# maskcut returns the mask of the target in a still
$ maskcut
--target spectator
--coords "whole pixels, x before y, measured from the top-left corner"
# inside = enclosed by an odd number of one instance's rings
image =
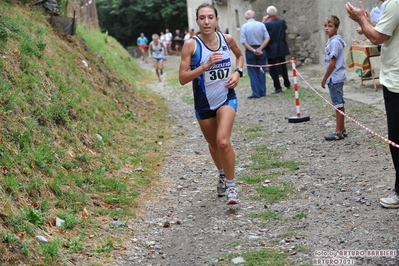
[[[266,52],[268,64],[274,65],[276,66],[270,66],[269,73],[272,78],[274,87],[274,92],[271,92],[274,94],[282,92],[282,88],[280,83],[279,76],[281,74],[283,78],[285,87],[290,89],[291,85],[288,75],[288,72],[286,63],[286,56],[290,54],[287,42],[286,41],[286,32],[287,28],[285,20],[277,17],[277,9],[273,6],[269,6],[266,11],[268,15],[264,17],[264,23],[268,32],[270,36],[270,40],[266,48]]]
[[[368,19],[373,26],[375,26],[378,22],[381,17],[387,3],[387,1],[385,0],[378,0],[383,2],[380,8],[376,7],[374,7],[368,14],[368,11],[365,11],[365,13],[368,18]],[[357,30],[358,34],[363,34],[361,27],[358,27]]]
[[[335,113],[336,121],[335,133],[325,136],[325,140],[329,141],[336,140],[342,140],[347,134],[344,125],[344,115],[339,111],[345,112],[344,104],[345,102],[343,96],[343,89],[344,81],[346,81],[346,65],[344,61],[344,48],[346,45],[343,39],[338,33],[340,22],[339,18],[333,15],[326,16],[324,23],[324,30],[329,38],[325,47],[325,54],[324,58],[325,70],[321,83],[323,89],[327,83],[328,86],[332,103],[336,109]]]
[[[247,21],[241,28],[240,37],[240,41],[246,47],[245,54],[247,65],[248,74],[250,78],[252,93],[248,98],[250,99],[264,97],[266,96],[266,79],[265,75],[266,65],[266,53],[264,49],[267,45],[270,39],[268,32],[264,24],[258,21],[255,21],[255,12],[251,10],[245,11],[245,17]]]
[[[383,98],[384,98],[388,129],[388,137],[390,141],[399,144],[399,76],[399,22],[399,0],[388,0],[382,15],[376,26],[372,25],[365,14],[365,11],[361,2],[359,2],[359,7],[353,7],[350,3],[346,3],[346,7],[349,17],[358,23],[366,37],[375,45],[382,44],[381,51],[381,55],[380,82],[383,86]],[[395,170],[395,182],[392,195],[385,198],[380,198],[380,203],[383,207],[390,208],[399,208],[399,148],[389,145],[390,150],[393,163]]]
[[[180,52],[182,48],[184,42],[184,38],[180,32],[180,31],[181,30],[177,29],[176,28],[174,40],[174,44],[176,55],[180,55]]]
[[[166,42],[167,54],[172,54],[172,42],[173,36],[171,32],[170,32],[168,28],[166,29],[165,30],[165,38]]]
[[[168,52],[167,49],[167,45],[166,36],[163,31],[160,32],[159,41],[163,44],[165,51],[166,49],[166,53],[165,54],[169,53]]]
[[[188,29],[185,29],[184,34],[184,42],[185,42],[191,38],[191,35]]]

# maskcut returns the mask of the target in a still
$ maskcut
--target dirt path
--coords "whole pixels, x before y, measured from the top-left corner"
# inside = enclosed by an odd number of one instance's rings
[[[205,143],[193,114],[193,106],[184,100],[191,97],[191,86],[168,87],[165,80],[176,79],[176,71],[179,61],[179,57],[170,57],[167,62],[163,82],[147,85],[162,95],[170,107],[170,116],[176,119],[176,124],[171,125],[175,136],[163,142],[169,150],[159,186],[154,187],[140,212],[142,220],[130,220],[131,241],[127,244],[129,248],[119,260],[118,265],[169,265],[173,266],[194,265],[232,265],[231,260],[220,260],[226,254],[271,248],[285,254],[290,265],[310,265],[320,263],[327,265],[328,259],[344,259],[344,251],[351,250],[355,253],[346,253],[349,263],[357,265],[399,265],[397,257],[383,252],[374,257],[361,251],[382,250],[398,251],[398,210],[381,209],[378,198],[390,195],[394,176],[388,148],[383,141],[351,122],[346,122],[349,138],[336,142],[326,142],[323,137],[334,128],[333,110],[321,102],[311,91],[307,92],[308,98],[302,101],[302,113],[312,117],[308,123],[288,123],[286,117],[295,115],[294,101],[288,92],[254,100],[247,99],[251,89],[243,85],[238,88],[239,108],[232,138],[237,157],[236,165],[239,194],[242,203],[236,207],[228,207],[223,198],[217,198],[215,190],[217,179],[216,173]],[[347,99],[346,109],[348,113],[378,133],[386,136],[386,122],[378,92],[371,91],[374,103],[367,104]],[[274,151],[283,151],[280,159],[301,163],[297,170],[279,169],[280,173],[276,179],[267,178],[271,169],[254,170],[253,156],[258,154],[256,149],[262,146]],[[293,189],[288,199],[271,204],[266,204],[255,197],[257,187],[289,184]],[[314,85],[319,84],[319,67],[299,68],[303,76]],[[281,218],[274,220],[251,218],[250,214],[260,213],[266,210],[274,211]],[[241,176],[265,176],[265,183],[251,185],[239,180]],[[356,79],[348,82],[346,86],[355,93],[360,82]],[[250,133],[260,128],[259,135]],[[268,84],[268,93],[273,90]]]

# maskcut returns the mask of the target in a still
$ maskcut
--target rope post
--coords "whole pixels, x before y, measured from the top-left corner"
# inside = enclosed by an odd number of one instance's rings
[[[296,114],[298,115],[294,116],[288,117],[288,122],[291,123],[296,123],[308,121],[310,120],[310,117],[308,116],[301,116],[300,111],[299,94],[297,80],[297,73],[295,63],[295,59],[293,56],[291,60],[292,64],[292,67],[294,82],[295,99],[296,103]]]

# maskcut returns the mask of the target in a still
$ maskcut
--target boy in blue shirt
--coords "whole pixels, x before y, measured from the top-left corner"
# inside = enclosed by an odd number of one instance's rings
[[[329,38],[325,46],[325,54],[324,58],[325,72],[321,82],[322,89],[327,83],[330,94],[332,103],[336,109],[335,113],[336,115],[336,127],[335,132],[329,135],[325,136],[325,140],[329,141],[336,140],[343,140],[347,135],[344,125],[344,116],[338,110],[345,112],[343,94],[343,85],[346,80],[346,68],[344,60],[344,48],[346,45],[342,37],[337,34],[339,28],[340,22],[339,18],[333,15],[330,15],[325,18],[324,25],[324,30]]]

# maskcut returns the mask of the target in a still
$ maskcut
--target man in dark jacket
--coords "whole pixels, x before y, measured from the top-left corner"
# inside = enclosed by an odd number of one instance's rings
[[[287,67],[285,61],[286,61],[285,57],[290,54],[287,42],[286,41],[286,30],[287,28],[285,20],[277,17],[277,9],[273,6],[269,6],[266,11],[267,15],[262,19],[265,25],[270,36],[270,41],[266,47],[266,52],[268,60],[268,64],[273,65],[277,65],[269,67],[269,73],[273,80],[274,90],[273,94],[282,92],[282,88],[279,79],[280,73],[283,77],[284,81],[284,86],[289,89],[291,85],[288,75]]]

